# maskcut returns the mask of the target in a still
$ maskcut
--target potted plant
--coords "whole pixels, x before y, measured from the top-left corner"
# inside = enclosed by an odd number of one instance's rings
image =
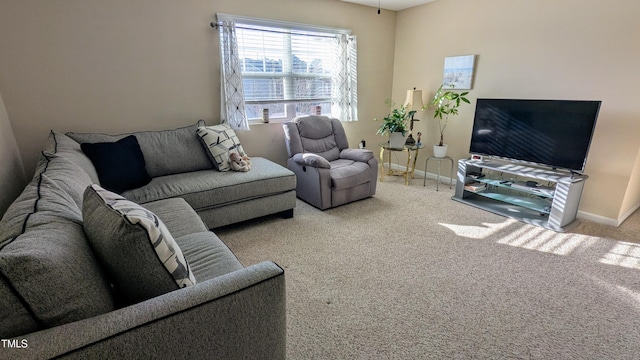
[[[388,107],[392,109],[390,113],[382,119],[382,125],[378,128],[377,133],[379,135],[389,135],[389,146],[392,148],[402,148],[405,143],[405,135],[407,131],[407,123],[416,112],[415,110],[409,111],[403,106],[394,109],[395,103],[388,99],[384,102]],[[377,121],[379,119],[373,119]]]
[[[438,119],[440,138],[438,145],[434,145],[434,157],[445,157],[447,152],[448,145],[444,143],[444,139],[443,135],[447,125],[450,116],[454,115],[458,115],[458,108],[464,103],[470,104],[470,101],[464,96],[468,95],[468,92],[458,93],[445,89],[443,83],[439,88],[430,104],[424,107],[431,106],[435,108],[434,117]],[[452,90],[455,85],[449,85]]]

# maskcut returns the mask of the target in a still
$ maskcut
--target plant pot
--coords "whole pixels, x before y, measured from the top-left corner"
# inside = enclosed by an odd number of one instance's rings
[[[443,158],[447,156],[448,145],[446,144],[445,144],[441,146],[437,145],[434,145],[433,148],[434,157],[441,158]]]
[[[406,139],[402,132],[394,132],[389,134],[389,146],[392,148],[402,149],[404,147]]]

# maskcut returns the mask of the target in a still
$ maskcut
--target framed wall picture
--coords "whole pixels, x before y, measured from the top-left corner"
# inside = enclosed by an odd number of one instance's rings
[[[464,55],[462,56],[456,56],[446,57],[444,63],[443,88],[448,89],[471,89],[474,71],[475,55]]]

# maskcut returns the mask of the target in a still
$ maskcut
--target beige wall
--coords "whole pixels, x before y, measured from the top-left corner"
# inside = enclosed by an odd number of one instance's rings
[[[22,161],[16,143],[13,132],[5,107],[2,96],[0,94],[0,185],[0,219],[14,199],[19,195],[25,185],[26,181]]]
[[[385,111],[384,100],[391,96],[396,12],[384,11],[379,17],[374,9],[334,0],[239,0],[227,1],[205,0],[109,0],[97,1],[75,0],[3,0],[0,4],[0,86],[27,172],[33,171],[37,157],[50,129],[61,131],[98,131],[111,133],[170,128],[191,124],[202,118],[212,125],[219,122],[219,84],[218,35],[209,25],[217,12],[352,29],[358,37],[359,64],[359,122],[345,124],[350,142],[355,145],[363,137],[370,145],[378,141],[372,119]],[[250,156],[263,156],[284,164],[287,159],[281,124],[259,124],[238,135]]]
[[[624,198],[623,203],[621,209],[621,219],[625,219],[629,216],[640,207],[640,186],[640,149],[636,157],[636,158],[636,159],[633,171],[632,171],[629,184],[627,188],[627,192]]]
[[[640,98],[640,71],[636,70],[640,52],[637,42],[640,35],[640,26],[636,15],[640,13],[640,3],[623,0],[535,0],[439,0],[433,3],[398,12],[397,22],[393,90],[394,99],[400,102],[408,88],[417,87],[425,91],[425,100],[429,100],[442,81],[443,61],[446,56],[477,54],[475,81],[471,93],[472,105],[461,110],[459,118],[451,122],[445,134],[451,155],[456,159],[467,157],[476,97],[536,98],[541,99],[595,99],[603,102],[585,172],[591,177],[586,184],[580,208],[582,215],[617,224],[621,217],[640,203],[640,192],[629,188],[638,186],[638,163],[640,112],[636,99]],[[417,131],[423,131],[429,145],[435,141],[437,132],[435,121],[417,122]],[[419,116],[426,119],[432,116],[430,112]]]
[[[476,77],[471,97],[496,97],[602,99],[603,105],[586,171],[590,175],[580,207],[581,213],[616,222],[640,203],[637,175],[640,171],[637,136],[640,132],[639,111],[634,99],[638,98],[640,73],[635,69],[640,50],[636,43],[640,30],[634,15],[640,13],[640,3],[623,0],[602,1],[598,0],[442,0],[400,12],[384,11],[379,17],[374,9],[334,0],[223,0],[102,0],[3,0],[0,4],[0,89],[28,177],[33,171],[38,154],[50,129],[61,131],[99,131],[112,133],[183,126],[202,118],[211,124],[219,122],[219,85],[218,36],[208,25],[218,12],[353,29],[359,40],[359,122],[345,124],[352,145],[364,138],[371,148],[383,139],[375,135],[377,124],[371,119],[386,115],[385,99],[390,97],[401,104],[406,90],[415,86],[424,90],[427,101],[442,80],[443,58],[450,55],[477,54]],[[280,124],[260,124],[238,135],[251,156],[263,156],[284,164],[286,153]],[[449,127],[444,137],[454,158],[467,157],[473,110],[469,105]],[[426,113],[417,115],[416,131],[423,131],[427,143],[435,142],[436,126]]]

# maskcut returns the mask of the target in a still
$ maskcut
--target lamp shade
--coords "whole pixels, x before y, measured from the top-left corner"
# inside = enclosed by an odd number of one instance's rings
[[[404,105],[407,111],[417,111],[421,110],[423,106],[422,95],[422,90],[416,90],[415,88],[412,90],[407,90],[407,94],[406,99]]]

